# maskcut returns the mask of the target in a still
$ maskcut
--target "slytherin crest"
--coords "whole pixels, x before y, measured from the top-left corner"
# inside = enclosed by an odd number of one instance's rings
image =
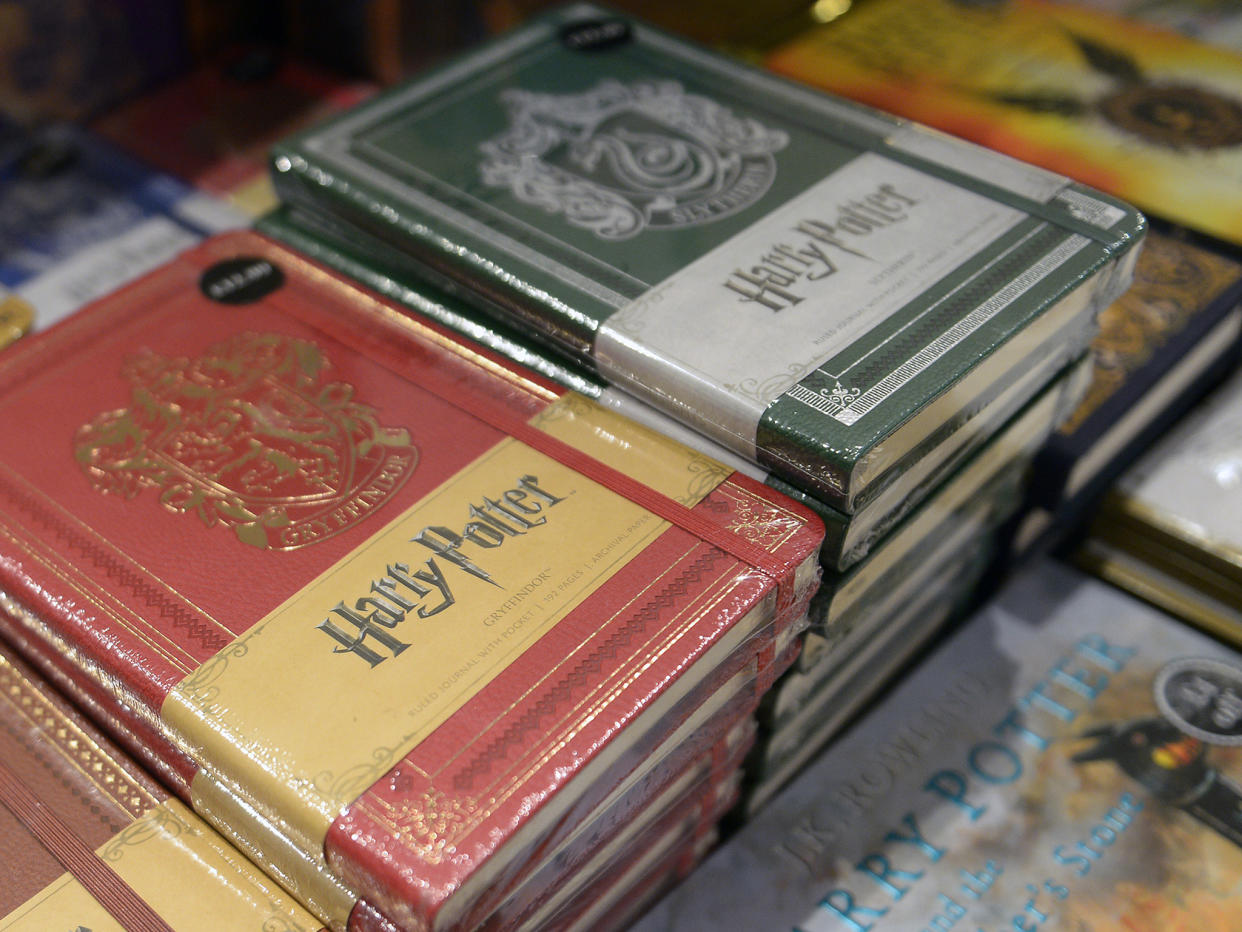
[[[227,525],[243,543],[265,549],[291,550],[340,533],[383,504],[404,484],[418,460],[407,430],[380,426],[374,408],[354,399],[354,387],[328,378],[329,361],[314,343],[277,334],[242,333],[212,347],[197,358],[167,358],[148,350],[126,360],[121,373],[132,384],[130,406],[104,413],[77,431],[74,454],[95,490],[132,499],[146,489],[158,490],[160,505],[173,513],[195,513],[206,526]]]
[[[787,133],[768,129],[752,118],[741,118],[708,97],[686,92],[677,81],[639,81],[628,84],[606,79],[582,94],[547,94],[511,89],[500,94],[509,119],[509,129],[479,146],[485,158],[479,170],[485,184],[508,189],[520,201],[564,216],[568,222],[607,240],[629,239],[645,229],[690,226],[721,219],[755,202],[768,190],[777,172],[773,154],[788,145]]]

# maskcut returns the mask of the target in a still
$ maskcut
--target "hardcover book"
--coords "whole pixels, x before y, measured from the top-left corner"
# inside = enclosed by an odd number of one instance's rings
[[[1106,498],[1091,531],[1085,556],[1093,570],[1232,641],[1242,643],[1242,433],[1242,375],[1235,373],[1127,471]]]
[[[643,857],[627,867],[589,908],[569,916],[564,928],[565,932],[609,932],[628,928],[639,915],[663,893],[688,875],[717,842],[718,835],[713,834],[687,842],[677,843],[675,839],[664,839],[650,848]]]
[[[693,707],[665,738],[641,755],[633,770],[588,812],[567,821],[560,841],[550,842],[523,863],[524,876],[480,927],[505,928],[552,897],[568,907],[579,899],[580,872],[607,855],[614,858],[632,855],[633,831],[641,830],[663,811],[670,798],[680,797],[688,785],[709,782],[717,786],[722,805],[711,810],[713,820],[735,801],[742,757],[754,743],[756,706],[775,678],[789,668],[800,646],[800,624],[787,625],[773,658],[765,661],[754,655],[731,659],[725,669],[737,672],[717,675],[694,703],[681,703]],[[76,670],[65,671],[62,659],[45,645],[19,633],[17,641],[22,651],[50,670],[52,678],[97,719],[130,740],[149,728],[129,710],[116,708],[115,698],[90,687]],[[257,840],[244,831],[256,827],[248,815],[239,826],[223,826],[233,839],[288,884],[324,899],[325,878],[290,875],[288,859],[271,862],[272,851],[282,843],[280,839]],[[164,757],[150,755],[163,741],[157,734],[137,749],[185,799],[193,799],[194,762],[170,770],[168,757],[181,755],[177,749],[163,749]],[[347,927],[352,932],[393,932],[394,925],[368,901],[359,900],[349,912]],[[804,615],[808,592],[790,610]]]
[[[0,359],[1,620],[124,708],[180,762],[194,808],[258,849],[265,865],[339,928],[359,895],[402,928],[446,928],[481,921],[520,880],[524,862],[556,845],[747,659],[774,661],[818,575],[819,521],[769,489],[394,308],[267,239],[248,233],[214,238]]]
[[[797,666],[804,671],[819,664],[824,653],[837,651],[839,641],[859,623],[877,627],[939,574],[945,565],[972,549],[977,538],[987,537],[1021,508],[1030,479],[1032,460],[1040,444],[1082,397],[1091,380],[1091,361],[1085,357],[1068,368],[964,466],[959,469],[890,532],[864,560],[842,573],[826,573],[809,609],[810,627]]]
[[[1132,209],[1066,179],[793,85],[594,7],[575,6],[541,18],[272,149],[277,188],[287,202],[337,217],[388,241],[422,264],[425,273],[596,367],[600,374],[839,510],[852,514],[887,488],[906,498],[1010,415],[1070,358],[1096,310],[1123,290],[1145,221]]]
[[[479,927],[481,932],[524,929],[545,930],[552,915],[583,908],[597,898],[600,888],[609,884],[611,877],[644,854],[653,842],[673,829],[684,839],[688,836],[701,837],[713,831],[724,814],[738,802],[742,777],[741,763],[754,740],[753,719],[745,739],[730,751],[723,763],[725,771],[718,776],[700,771],[714,769],[710,760],[686,769],[668,788],[625,824],[608,843],[597,845],[592,857],[569,867],[557,865],[540,881],[540,895],[514,905],[512,898]]]
[[[887,626],[887,620],[900,612],[927,587],[986,542],[990,551],[993,533],[1021,508],[1030,467],[1029,459],[1013,461],[977,485],[963,483],[958,488],[970,490],[969,502],[940,502],[933,499],[927,515],[909,522],[910,532],[921,535],[911,541],[905,541],[906,526],[894,533],[893,545],[897,552],[890,557],[885,553],[889,545],[839,580],[828,579],[811,604],[810,627],[796,665],[799,671],[821,678],[831,675],[830,668],[845,659],[863,633]]]
[[[86,303],[160,264],[210,233],[244,225],[245,218],[213,198],[199,194],[175,179],[146,168],[93,135],[70,125],[54,125],[22,138],[0,152],[0,322],[29,318],[34,329],[44,328]]]
[[[0,929],[10,932],[44,932],[49,929],[139,929],[213,932],[222,928],[260,932],[311,932],[321,925],[188,809],[162,789],[58,695],[38,674],[0,645],[0,835],[4,846],[5,880],[0,886]]]
[[[1092,385],[1081,405],[1044,446],[1035,460],[1028,516],[1012,535],[1012,558],[1059,543],[1079,529],[1111,482],[1237,363],[1242,323],[1242,265],[1218,251],[1211,251],[1153,229],[1147,237],[1130,290],[1100,314],[1101,331],[1090,347],[1096,365]]]
[[[764,61],[777,72],[985,145],[1064,174],[1125,199],[1153,215],[1238,245],[1242,239],[1242,55],[1080,5],[1039,0],[1008,0],[1002,3],[957,3],[952,0],[868,0],[824,28],[814,28],[772,51]]]
[[[763,470],[623,390],[609,384],[589,370],[522,332],[426,282],[409,258],[374,236],[349,228],[327,216],[284,206],[260,219],[256,228],[375,290],[419,316],[429,318],[625,415],[764,482],[812,509],[824,521],[826,532],[820,559],[829,580],[864,559],[907,514],[919,508],[921,494],[911,494],[908,487],[893,489],[850,516]],[[1021,436],[1019,447],[1039,442],[1066,413],[1062,407],[1044,405],[1016,417],[1000,430],[1011,436]],[[988,438],[993,463],[997,461],[998,447]],[[1050,378],[1041,366],[1036,368],[1034,378]],[[1025,379],[1016,386],[1025,393]],[[1005,448],[1018,449],[1009,440]]]
[[[816,761],[635,927],[637,931],[793,928],[809,932],[847,932],[925,929],[1171,930],[1232,930],[1242,926],[1242,745],[1242,657],[1145,604],[1063,565],[1042,561],[1021,575]]]
[[[427,317],[599,403],[769,485],[811,509],[824,521],[826,533],[821,550],[821,563],[828,573],[843,571],[866,556],[872,545],[918,502],[918,495],[887,494],[851,516],[786,482],[624,390],[609,384],[591,369],[529,336],[525,332],[430,284],[410,258],[378,238],[343,224],[338,220],[285,205],[257,220],[255,228],[378,292],[420,317]]]
[[[1163,412],[1179,413],[1189,405],[1189,399],[1180,401],[1205,372],[1219,375],[1220,364],[1234,361],[1242,329],[1242,265],[1232,258],[1153,231],[1146,240],[1131,288],[1099,315],[1101,333],[1092,341],[1091,352],[1095,365],[1088,396],[1050,439],[1039,457],[1040,500],[1046,504],[1075,497],[1082,491],[1115,478],[1116,468],[1133,450],[1136,436],[1151,441],[1150,424],[1162,431],[1171,421]]]
[[[824,668],[794,674],[777,684],[769,695],[771,702],[762,713],[766,725],[746,767],[748,784],[745,788],[743,810],[748,818],[758,812],[861,713],[884,688],[899,682],[901,672],[935,636],[974,605],[977,593],[994,561],[996,543],[995,534],[980,533],[956,559],[938,567],[941,571],[888,611],[880,624],[862,623],[846,634],[834,652],[826,656]]]
[[[548,932],[572,927],[583,916],[614,900],[610,894],[618,874],[624,876],[637,867],[640,872],[648,869],[653,859],[667,860],[669,850],[679,852],[677,868],[680,874],[687,874],[699,856],[701,842],[714,840],[717,824],[724,812],[736,803],[739,793],[739,779],[719,788],[709,787],[673,807],[655,824],[641,832],[637,832],[626,856],[590,866],[588,883],[580,890],[561,891],[527,921],[513,928],[519,932]]]

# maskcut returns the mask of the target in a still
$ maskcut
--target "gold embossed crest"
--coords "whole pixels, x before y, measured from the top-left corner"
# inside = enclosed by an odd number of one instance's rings
[[[374,408],[354,399],[354,387],[328,378],[329,361],[314,343],[277,334],[242,333],[210,348],[199,358],[166,358],[148,350],[126,360],[121,374],[133,384],[129,407],[103,413],[77,431],[74,455],[96,490],[131,499],[147,488],[158,491],[160,505],[171,512],[196,514],[207,527],[230,526],[240,541],[259,548],[293,550],[344,531],[381,506],[404,484],[418,460],[407,430],[380,426]]]

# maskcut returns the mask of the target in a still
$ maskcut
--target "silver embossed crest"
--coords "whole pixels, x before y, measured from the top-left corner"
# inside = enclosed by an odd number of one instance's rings
[[[679,82],[668,80],[639,81],[627,84],[610,79],[581,94],[547,94],[511,89],[500,94],[509,118],[508,130],[481,144],[481,177],[486,184],[509,189],[518,200],[564,216],[568,222],[609,240],[629,239],[645,229],[698,225],[727,216],[757,201],[769,188],[777,170],[773,154],[788,145],[787,133],[768,129],[752,118],[742,118],[705,96],[686,92]]]

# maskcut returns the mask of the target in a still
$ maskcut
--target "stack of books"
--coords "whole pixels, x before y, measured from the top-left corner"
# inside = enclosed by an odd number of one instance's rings
[[[1242,643],[1242,443],[1242,374],[1235,373],[1124,474],[1104,501],[1077,558],[1098,574],[1235,644]]]
[[[1100,315],[1101,332],[1092,343],[1093,376],[1086,398],[1037,454],[1027,503],[1007,542],[1009,560],[1020,561],[1026,554],[1046,550],[1078,538],[1103,497],[1129,465],[1159,438],[1238,362],[1242,332],[1242,263],[1220,251],[1199,247],[1175,233],[1152,231],[1148,233],[1131,288]]]
[[[1126,594],[1060,564],[1036,561],[950,639],[634,927],[636,932],[786,928],[817,932],[906,932],[913,929],[1236,929],[1242,926],[1242,656]]]
[[[0,835],[4,840],[7,871],[0,893],[0,927],[7,932],[43,932],[50,929],[175,929],[183,932],[254,929],[312,932],[322,925],[150,776],[60,695],[53,685],[0,644]]]
[[[825,583],[811,605],[811,623],[794,671],[781,678],[761,708],[761,742],[748,763],[748,808],[757,807],[800,765],[810,758],[925,641],[970,600],[982,573],[990,568],[999,545],[998,531],[1023,503],[1032,457],[1057,424],[1064,420],[1088,386],[1091,366],[1080,358],[998,432],[984,447],[885,533],[869,553],[851,542],[848,518],[628,394],[522,332],[423,281],[407,259],[382,242],[347,230],[325,218],[285,207],[260,220],[257,228],[397,301],[415,315],[436,320],[661,433],[669,435],[791,495],[816,511],[841,536],[821,549]],[[843,556],[832,562],[844,542],[868,554],[859,561]]]
[[[1027,466],[1037,447],[1073,410],[1088,386],[1084,362],[1099,311],[1125,290],[1146,224],[1135,210],[1070,180],[860,107],[791,85],[607,11],[578,5],[540,19],[274,147],[271,158],[284,208],[260,227],[427,316],[538,367],[553,379],[632,411],[639,403],[741,461],[758,477],[821,514],[828,532],[819,558],[825,575],[795,682],[779,685],[755,758],[754,778],[770,791],[795,767],[790,745],[803,757],[832,730],[808,724],[847,695],[855,707],[970,594],[992,551],[992,531],[1021,504]]]
[[[695,863],[739,790],[739,765],[755,738],[755,709],[770,684],[794,661],[818,577],[822,522],[783,495],[430,323],[423,323],[289,249],[252,232],[215,237],[0,356],[0,628],[190,806],[332,928],[600,928]]]
[[[88,131],[68,124],[53,124],[33,132],[0,124],[0,347],[30,329],[42,329],[68,315],[92,299],[157,266],[210,233],[246,226],[247,218],[216,199],[131,158]]]

